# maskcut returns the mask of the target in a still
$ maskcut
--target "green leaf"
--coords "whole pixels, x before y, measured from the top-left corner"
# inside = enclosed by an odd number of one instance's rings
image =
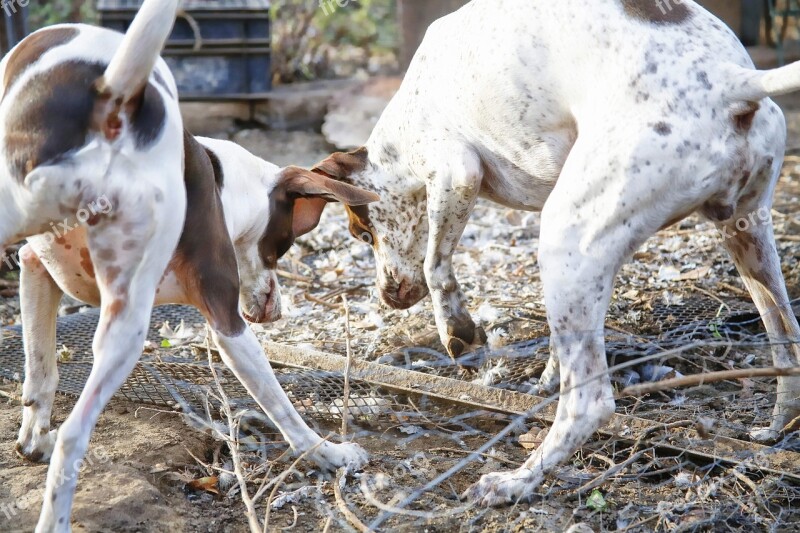
[[[163,339],[161,343],[161,347],[164,348],[168,348],[173,347],[168,339]]]
[[[594,511],[599,511],[601,512],[607,509],[608,505],[603,495],[599,489],[594,489],[591,494],[587,500],[586,506],[590,509]]]

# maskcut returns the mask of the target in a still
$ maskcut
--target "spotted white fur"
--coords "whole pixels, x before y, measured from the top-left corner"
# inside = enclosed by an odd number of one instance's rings
[[[567,460],[615,411],[605,355],[603,325],[617,270],[651,234],[698,211],[725,228],[749,213],[769,207],[784,155],[785,127],[781,110],[767,96],[800,89],[796,65],[770,72],[758,72],[732,31],[694,2],[686,0],[662,14],[650,2],[633,0],[561,0],[557,2],[522,0],[473,0],[467,6],[431,25],[399,91],[381,117],[368,142],[363,164],[353,165],[353,154],[335,154],[318,166],[320,171],[379,192],[383,200],[361,213],[361,228],[367,220],[377,262],[378,284],[388,305],[408,308],[430,292],[441,339],[454,357],[480,339],[455,276],[451,259],[477,198],[482,196],[512,208],[542,211],[539,257],[553,353],[542,381],[543,389],[560,382],[561,392],[556,421],[543,443],[518,471],[485,475],[466,495],[484,505],[506,504],[531,495],[553,468]],[[774,341],[800,340],[800,329],[790,307],[770,226],[760,225],[725,241]],[[754,432],[758,439],[772,439],[798,414],[799,378],[780,378],[771,428]],[[778,344],[772,349],[776,366],[796,366],[800,360],[800,346]]]

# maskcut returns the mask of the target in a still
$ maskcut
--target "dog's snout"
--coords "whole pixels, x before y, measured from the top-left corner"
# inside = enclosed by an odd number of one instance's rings
[[[410,298],[408,297],[413,295],[415,287],[412,283],[405,279],[398,284],[397,294],[399,301],[406,301]]]
[[[381,288],[381,298],[386,304],[395,309],[406,309],[411,307],[421,300],[427,293],[427,287],[418,284],[411,278],[404,276],[394,276],[387,272],[386,279]]]

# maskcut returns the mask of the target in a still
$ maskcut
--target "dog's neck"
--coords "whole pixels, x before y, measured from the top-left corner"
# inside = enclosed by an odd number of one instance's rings
[[[407,105],[407,99],[402,90],[392,99],[376,125],[366,144],[371,169],[362,178],[366,183],[354,183],[375,191],[390,191],[396,193],[410,193],[425,186],[425,178],[433,171],[427,167],[433,161],[427,161],[426,147],[419,144],[420,139],[424,138],[421,128],[426,122],[412,106]]]
[[[259,235],[264,231],[269,219],[270,193],[274,188],[281,168],[249,153],[235,145],[215,145],[213,148],[223,162],[222,166],[224,174],[220,189],[220,195],[225,217],[227,229],[233,243],[235,243],[254,234]]]

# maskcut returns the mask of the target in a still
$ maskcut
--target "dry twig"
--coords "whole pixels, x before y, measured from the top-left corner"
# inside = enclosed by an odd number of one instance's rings
[[[209,331],[206,341],[209,366],[215,383],[220,396],[223,411],[228,421],[228,429],[229,435],[225,440],[231,452],[231,456],[234,468],[234,472],[239,486],[242,500],[245,506],[248,523],[251,533],[261,533],[261,526],[257,516],[254,502],[250,497],[245,476],[243,472],[239,451],[238,440],[239,419],[233,416],[228,399],[215,368],[209,340],[211,336]]]
[[[340,485],[346,477],[346,468],[340,468],[337,473],[337,475],[333,482],[334,495],[338,508],[342,514],[355,529],[362,533],[366,533],[371,531],[350,509],[343,498]]]
[[[350,310],[348,300],[346,296],[342,294],[341,298],[345,314],[345,329],[346,349],[347,357],[345,363],[343,393],[343,402],[342,425],[341,433],[343,438],[346,438],[348,431],[348,421],[350,417],[349,409],[350,397],[350,373],[353,357],[351,346],[350,315]]]
[[[627,387],[619,393],[617,397],[634,396],[639,396],[653,392],[686,387],[700,386],[708,383],[757,377],[779,377],[800,376],[800,367],[782,368],[771,367],[763,368],[721,371],[680,377],[652,383],[646,383]]]

